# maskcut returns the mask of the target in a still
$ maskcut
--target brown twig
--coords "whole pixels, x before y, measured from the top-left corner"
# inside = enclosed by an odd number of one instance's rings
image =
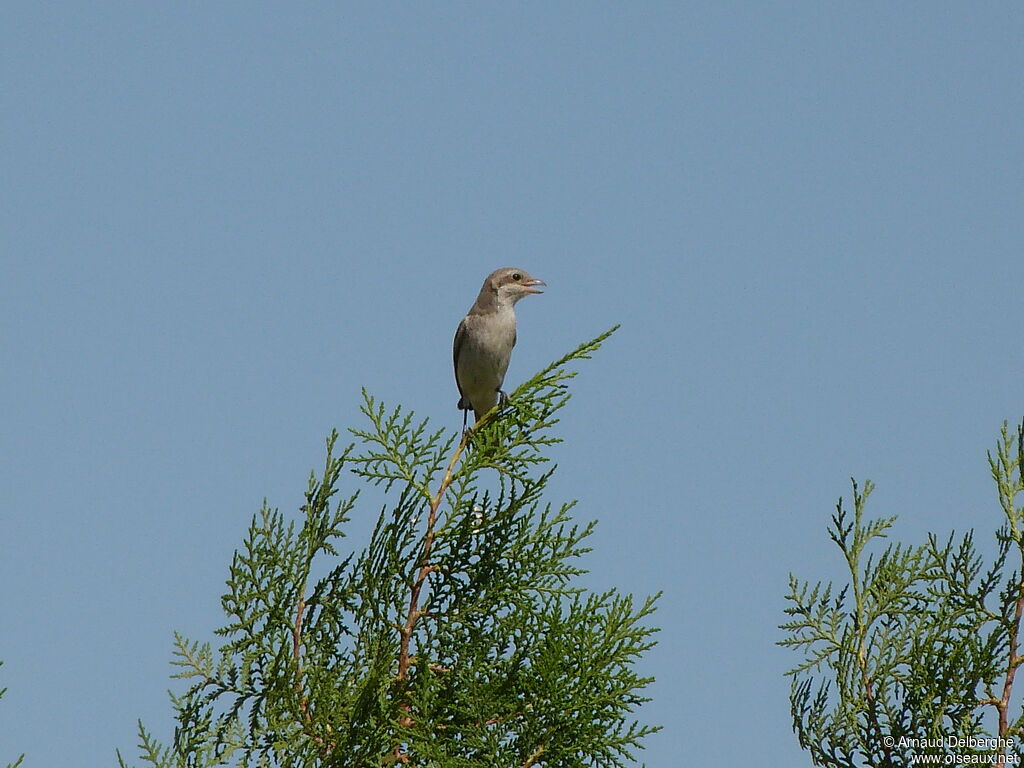
[[[303,593],[304,589],[300,592],[296,613],[296,617],[292,628],[293,650],[293,656],[296,666],[296,672],[295,691],[301,696],[303,688],[302,679],[303,673],[300,664],[301,634],[304,612],[306,605]],[[308,710],[308,703],[303,695],[300,700],[300,704],[306,721],[308,724],[310,717]]]
[[[1021,557],[1021,579],[1017,586],[1017,596],[1014,607],[1014,616],[1008,627],[1008,640],[1007,663],[1001,698],[990,697],[980,701],[978,705],[993,705],[998,713],[998,737],[1007,738],[1009,729],[1008,713],[1011,694],[1017,667],[1024,663],[1024,656],[1018,655],[1019,634],[1021,621],[1024,616],[1024,540],[1020,533],[1018,522],[1018,511],[1013,502],[1015,495],[1024,488],[1024,425],[1018,428],[1018,448],[1016,466],[1020,480],[1010,487],[1010,479],[1013,469],[1005,445],[998,447],[999,463],[989,457],[994,475],[998,467],[1003,471],[996,478],[999,489],[1000,500],[1009,523],[1012,537],[1016,543]],[[1004,427],[1003,437],[1005,441],[1006,435]]]
[[[882,747],[886,765],[892,765],[892,758],[891,751],[882,735],[881,726],[877,716],[877,704],[874,694],[872,681],[868,669],[866,651],[864,647],[865,636],[861,635],[859,643],[858,652],[858,662],[861,672],[861,676],[868,708],[868,715],[872,724],[877,738]]]
[[[545,750],[545,746],[542,744],[535,749],[520,768],[531,768],[536,762]]]
[[[468,443],[470,433],[466,431],[463,435],[458,447],[450,459],[437,492],[431,500],[421,554],[420,555],[417,576],[411,587],[409,605],[405,623],[398,627],[400,639],[396,681],[407,681],[413,658],[410,653],[410,643],[418,619],[426,613],[419,606],[421,594],[430,574],[435,568],[429,561],[435,537],[435,527],[441,502],[454,478],[454,469]],[[413,719],[408,713],[410,708],[407,702],[401,705],[403,714],[399,721],[401,727],[410,727],[413,723]],[[392,756],[395,761],[408,763],[408,758],[402,753],[400,747],[396,746]]]
[[[301,635],[305,608],[308,607],[304,598],[304,586],[300,591],[295,621],[292,627],[293,655],[296,667],[296,677],[294,685],[294,689],[299,699],[299,706],[303,721],[303,729],[312,740],[322,749],[329,752],[331,748],[324,738],[312,732],[312,717],[309,706],[308,698],[303,692],[303,670],[300,663],[301,653]]]
[[[510,720],[524,716],[524,712],[520,711],[492,717],[482,723],[482,725],[487,726],[498,724]]]
[[[407,679],[411,657],[409,651],[411,637],[417,620],[423,613],[419,607],[419,600],[424,586],[431,571],[435,569],[429,562],[434,540],[438,509],[445,493],[453,480],[453,470],[467,443],[467,437],[464,436],[458,448],[451,458],[438,490],[431,502],[417,576],[411,588],[408,612],[405,623],[400,629],[400,646],[398,662],[398,680]]]
[[[1022,617],[1024,613],[1024,541],[1015,536],[1021,557],[1021,580],[1017,585],[1017,598],[1015,602],[1014,617],[1009,629],[1007,668],[1003,688],[1002,697],[996,706],[999,714],[999,737],[1006,737],[1009,729],[1008,716],[1009,703],[1016,671],[1024,660],[1018,653],[1019,634]],[[1017,517],[1017,511],[1013,503],[1013,498],[1024,485],[1024,425],[1018,429],[1017,469],[1020,481],[1009,488],[1008,497],[1004,503],[1004,508],[1011,521]],[[1011,469],[1007,469],[1005,484],[1009,485]]]
[[[1015,602],[1014,618],[1009,629],[1009,644],[1007,666],[1001,699],[995,705],[999,714],[999,729],[997,734],[1001,737],[1005,737],[1009,728],[1008,721],[1008,715],[1009,703],[1016,671],[1024,659],[1017,654],[1021,620],[1024,615],[1024,580],[1017,585],[1018,596]],[[1021,549],[1022,571],[1024,571],[1024,549]]]

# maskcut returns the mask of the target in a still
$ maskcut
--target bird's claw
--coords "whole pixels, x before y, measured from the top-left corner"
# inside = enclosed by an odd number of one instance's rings
[[[509,397],[503,390],[498,390],[498,394],[499,396],[498,400],[499,406],[504,406],[509,402]]]

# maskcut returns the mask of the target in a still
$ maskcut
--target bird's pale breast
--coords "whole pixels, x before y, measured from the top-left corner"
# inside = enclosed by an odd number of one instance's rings
[[[466,319],[466,328],[459,354],[457,375],[461,389],[477,412],[485,412],[495,405],[508,367],[515,338],[516,321],[512,310],[480,316],[469,315]]]

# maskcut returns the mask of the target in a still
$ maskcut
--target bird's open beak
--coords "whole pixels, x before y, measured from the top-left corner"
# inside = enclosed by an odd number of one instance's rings
[[[537,289],[536,286],[546,286],[546,284],[543,280],[533,279],[526,283],[525,284],[528,293],[533,294],[540,294],[544,292]]]

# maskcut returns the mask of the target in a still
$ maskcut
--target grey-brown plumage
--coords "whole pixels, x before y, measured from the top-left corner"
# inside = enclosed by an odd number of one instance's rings
[[[453,353],[455,376],[460,395],[458,407],[464,410],[473,410],[478,421],[505,396],[501,389],[516,339],[516,318],[513,305],[526,295],[542,292],[536,288],[546,284],[518,268],[503,268],[495,271],[486,278],[476,301],[459,325],[454,338]]]

